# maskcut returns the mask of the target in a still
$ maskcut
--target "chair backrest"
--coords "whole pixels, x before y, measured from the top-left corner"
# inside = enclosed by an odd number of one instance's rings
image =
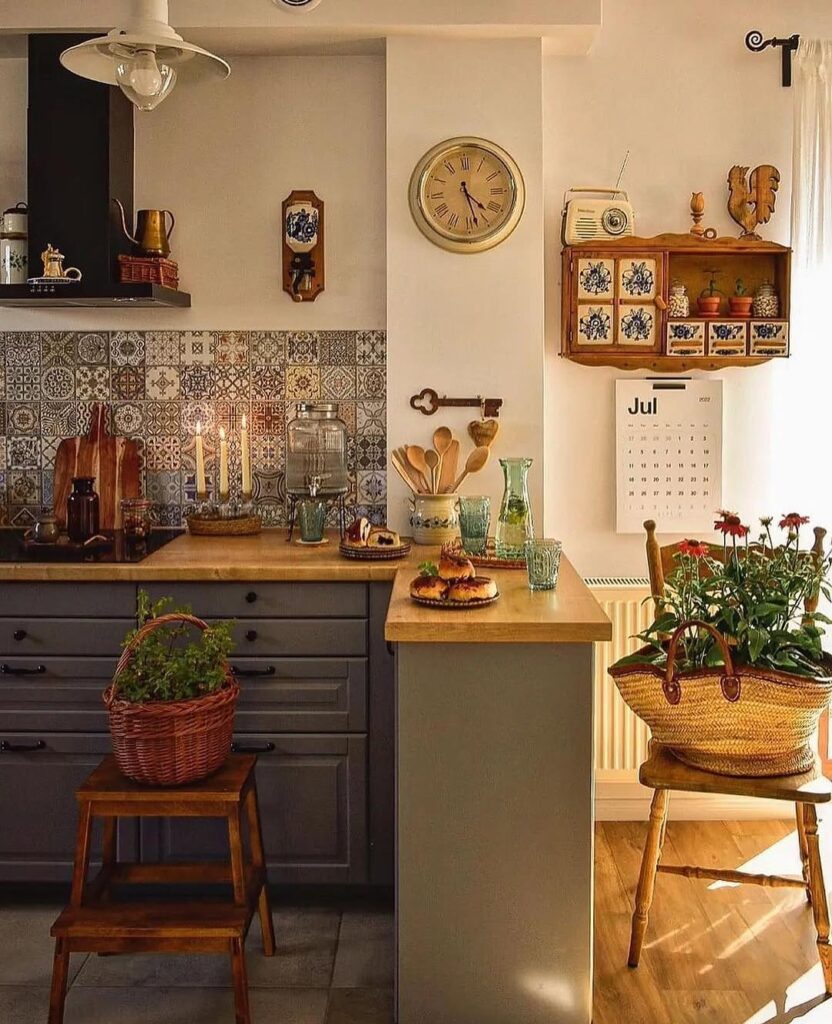
[[[665,591],[665,578],[677,565],[676,558],[681,542],[660,546],[656,537],[657,523],[651,519],[643,523],[647,536],[646,546],[648,567],[652,595],[656,600],[662,597]],[[823,557],[823,544],[827,530],[817,525],[814,529],[815,540],[811,550],[815,558],[819,559]],[[805,603],[806,612],[810,614],[817,611],[819,595],[807,599]],[[714,560],[722,562],[724,557],[722,546],[711,545],[710,555]]]

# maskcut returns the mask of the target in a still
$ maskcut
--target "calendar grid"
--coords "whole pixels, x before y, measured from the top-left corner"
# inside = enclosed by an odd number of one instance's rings
[[[655,519],[662,532],[711,532],[715,510],[722,505],[722,381],[628,379],[616,381],[617,483],[616,529],[620,534],[641,532],[645,519]]]

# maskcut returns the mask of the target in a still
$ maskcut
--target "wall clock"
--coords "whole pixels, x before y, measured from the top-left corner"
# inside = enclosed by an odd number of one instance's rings
[[[410,208],[417,226],[430,241],[449,251],[463,253],[481,252],[494,247],[509,237],[519,222],[525,206],[525,187],[521,171],[512,157],[495,143],[477,137],[458,137],[442,142],[426,153],[415,168],[410,185]]]

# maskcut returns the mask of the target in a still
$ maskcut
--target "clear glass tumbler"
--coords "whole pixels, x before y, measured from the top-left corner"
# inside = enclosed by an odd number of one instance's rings
[[[487,543],[491,517],[491,499],[487,496],[459,496],[459,518],[461,539],[463,548],[469,554],[481,555],[486,553]]]
[[[541,590],[553,590],[557,586],[562,549],[561,541],[540,538],[527,540],[525,547],[529,584],[529,588],[534,591]]]
[[[301,540],[306,543],[319,543],[323,540],[327,509],[327,503],[321,500],[307,499],[299,503],[298,512]]]

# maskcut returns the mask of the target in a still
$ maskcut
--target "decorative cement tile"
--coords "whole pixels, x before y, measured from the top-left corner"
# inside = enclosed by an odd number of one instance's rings
[[[287,332],[287,357],[289,364],[298,364],[302,365],[315,364],[319,363],[319,337],[318,332],[310,331]]]
[[[147,401],[144,408],[145,418],[145,432],[147,436],[154,436],[178,434],[181,430],[181,417],[182,407],[179,402],[169,401]]]
[[[128,400],[139,400],[145,398],[145,367],[131,366],[120,366],[112,368],[111,377],[112,397],[116,399]]]
[[[77,334],[77,362],[84,364],[102,365],[109,363],[109,334],[105,332],[87,332]]]
[[[6,398],[11,401],[19,402],[34,401],[40,400],[41,394],[41,366],[36,364],[12,364],[6,366]]]
[[[250,377],[248,367],[243,367],[236,365],[218,366],[214,368],[212,397],[220,400],[233,401],[250,400]]]
[[[112,407],[111,415],[113,432],[120,435],[132,436],[141,434],[144,424],[144,413],[141,402],[115,402]]]
[[[386,374],[383,367],[359,365],[357,369],[357,379],[356,398],[361,399],[380,399],[386,397]]]
[[[145,337],[144,332],[136,331],[117,331],[110,334],[110,351],[111,363],[115,366],[143,366],[145,362]]]
[[[42,369],[41,383],[42,397],[46,400],[52,400],[57,401],[75,398],[75,374],[71,367],[61,364]]]
[[[145,341],[146,362],[147,366],[178,366],[181,360],[180,341],[180,333],[175,331],[166,331],[156,332],[146,332]]]
[[[78,432],[77,407],[75,401],[42,401],[41,406],[41,431],[45,437],[55,437],[59,438],[75,436]]]
[[[11,437],[6,439],[5,452],[5,464],[10,470],[39,468],[41,464],[41,446],[38,437]]]
[[[186,332],[181,335],[181,364],[186,365],[203,365],[210,366],[215,362],[216,342],[216,337],[214,333],[207,331],[201,332]]]
[[[253,365],[250,370],[251,388],[251,399],[282,400],[285,396],[286,380],[284,367],[276,365]]]
[[[27,505],[38,505],[41,500],[41,488],[40,473],[32,469],[25,470],[10,470],[7,474],[9,500],[12,504]]]
[[[217,333],[216,352],[216,365],[221,366],[245,367],[249,365],[249,337],[247,332],[241,331],[236,332],[230,331],[223,331]]]
[[[356,431],[361,434],[386,437],[386,403],[382,398],[373,400],[361,401],[357,402],[357,414]]]
[[[287,368],[286,389],[287,400],[294,401],[313,401],[319,399],[321,390],[320,367],[313,365],[291,365]]]
[[[281,365],[285,363],[287,358],[287,340],[284,333],[276,331],[249,331],[250,357],[252,365]]]
[[[145,465],[148,470],[174,470],[179,469],[182,463],[181,442],[179,434],[174,435],[150,436],[145,439]]]
[[[40,365],[41,361],[41,347],[40,334],[36,332],[6,332],[4,336],[5,361],[7,367],[13,366]]]
[[[10,434],[27,435],[37,435],[40,430],[40,403],[29,402],[25,403],[18,403],[8,402],[7,407],[7,429]]]
[[[190,365],[183,365],[180,371],[180,389],[182,397],[186,399],[207,399],[212,396],[213,386],[213,368],[206,364],[192,364]]]
[[[285,424],[286,406],[281,402],[252,401],[251,406],[251,421],[253,434],[279,435],[285,433]]]
[[[357,332],[353,331],[323,331],[319,333],[320,355],[320,365],[341,366],[355,366],[357,361],[356,356]]]
[[[78,341],[78,334],[74,332],[41,332],[41,363],[44,368],[59,366],[72,368],[75,364]]]
[[[337,365],[335,366],[321,366],[320,371],[321,388],[320,395],[323,400],[351,399],[355,397],[356,391],[356,366],[347,366]]]
[[[379,330],[374,331],[356,331],[356,362],[361,365],[386,366],[386,332]]]
[[[110,398],[110,369],[108,365],[83,365],[76,367],[75,371],[76,383],[76,395],[79,400],[87,401],[106,400]]]
[[[180,394],[180,367],[175,365],[157,365],[146,367],[146,394],[149,399],[166,401],[177,399]]]

